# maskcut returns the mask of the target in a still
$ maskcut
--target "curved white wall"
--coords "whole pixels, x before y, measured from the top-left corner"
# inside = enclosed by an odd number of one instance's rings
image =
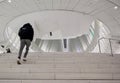
[[[23,26],[24,23],[29,22],[33,25],[35,32],[35,36],[36,38],[49,39],[53,39],[66,38],[79,36],[83,34],[88,33],[89,29],[90,26],[93,20],[94,19],[90,16],[81,14],[81,13],[66,11],[43,11],[39,12],[28,14],[18,17],[10,22],[7,26],[8,27],[12,29],[15,33],[18,33],[19,28]],[[53,37],[49,36],[49,32],[53,32]],[[9,31],[8,32],[9,34]]]

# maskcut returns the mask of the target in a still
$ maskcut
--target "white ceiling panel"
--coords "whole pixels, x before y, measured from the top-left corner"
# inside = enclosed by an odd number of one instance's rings
[[[87,5],[85,4],[89,3],[90,0],[80,0],[76,6],[75,8],[74,6],[74,10],[79,10],[84,9]]]
[[[61,9],[66,9],[68,5],[70,0],[61,0],[60,5],[61,3],[60,8]]]
[[[77,12],[89,15],[89,16],[93,16],[95,19],[99,19],[111,29],[112,32],[113,28],[114,27],[115,27],[114,32],[116,29],[116,33],[120,33],[118,31],[119,27],[118,29],[120,22],[120,0],[12,0],[12,2],[10,3],[6,0],[0,0],[1,1],[3,2],[0,2],[0,26],[2,27],[1,29],[6,27],[7,24],[14,19],[22,15],[23,15],[35,12],[41,11],[54,10],[54,12],[57,8],[57,10],[61,10],[68,11]],[[114,10],[114,6],[116,6],[119,8],[116,10]],[[2,22],[3,20],[4,22],[4,23]],[[4,34],[4,33],[5,32],[1,33]],[[120,34],[116,34],[119,35],[120,35]],[[113,31],[112,33],[114,33]],[[0,40],[1,42],[1,38]]]
[[[53,1],[51,0],[43,0],[45,5],[46,9],[52,9],[53,7]]]
[[[79,2],[81,0],[70,0],[68,5],[67,8],[68,9],[73,10]]]
[[[120,6],[120,0],[106,0],[108,1],[119,6]]]
[[[61,4],[61,2],[60,4],[61,0],[53,0],[53,9],[59,9]]]
[[[95,15],[106,11],[112,8],[113,10],[114,8],[114,4],[108,3],[104,3],[100,5],[97,5],[96,9],[92,12],[91,11],[91,15]],[[107,5],[107,6],[106,7],[106,5]]]
[[[24,0],[24,1],[29,9],[29,10],[33,11],[31,10],[32,8],[34,12],[35,11],[38,11],[39,9],[36,4],[35,1],[36,0],[30,0],[32,1],[28,0]]]

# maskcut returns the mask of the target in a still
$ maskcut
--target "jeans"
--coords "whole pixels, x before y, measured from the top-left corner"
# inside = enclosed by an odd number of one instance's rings
[[[23,57],[26,58],[29,50],[30,44],[31,46],[31,41],[28,39],[23,39],[21,40],[20,41],[20,45],[19,54],[18,58],[21,59],[22,52],[25,46],[26,46],[26,50]]]

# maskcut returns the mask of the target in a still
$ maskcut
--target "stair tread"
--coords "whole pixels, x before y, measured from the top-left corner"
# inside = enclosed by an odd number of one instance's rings
[[[16,79],[23,80],[36,80],[34,79],[41,80],[39,79],[45,80],[43,79],[50,80],[60,80],[75,79],[79,80],[86,79],[90,79],[90,80],[94,79],[98,80],[102,79],[107,80],[119,80],[120,78],[120,60],[119,55],[116,55],[113,57],[108,54],[104,54],[102,55],[94,53],[95,54],[89,53],[88,53],[89,55],[82,53],[29,53],[27,60],[27,62],[22,61],[22,65],[17,65],[16,60],[17,62],[17,54],[15,53],[11,54],[4,54],[0,56],[0,79],[8,79],[12,80]]]

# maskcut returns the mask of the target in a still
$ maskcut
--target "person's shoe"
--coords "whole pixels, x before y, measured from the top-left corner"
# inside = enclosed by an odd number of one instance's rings
[[[18,66],[19,65],[21,64],[20,59],[17,60],[17,61]]]
[[[26,58],[22,58],[24,59],[22,60],[26,62],[28,60]]]

